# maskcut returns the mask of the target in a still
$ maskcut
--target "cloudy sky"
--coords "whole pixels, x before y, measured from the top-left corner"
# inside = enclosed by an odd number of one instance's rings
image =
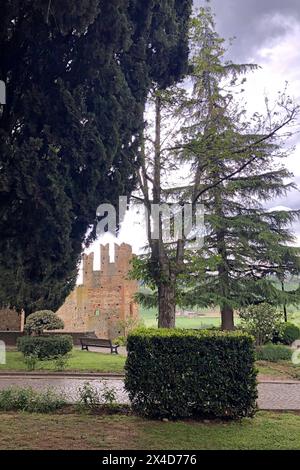
[[[226,39],[235,37],[228,58],[238,63],[256,63],[262,68],[249,76],[246,88],[246,98],[252,111],[263,109],[265,93],[271,98],[276,97],[277,91],[283,89],[287,80],[289,93],[300,103],[300,0],[211,0],[210,4],[215,14],[218,33]],[[144,232],[136,218],[131,214],[127,218],[121,233],[120,240],[132,244],[136,253],[145,242]],[[300,185],[300,134],[294,142],[296,146],[295,152],[288,157],[287,164],[288,168],[294,173],[296,182]],[[273,207],[282,206],[296,209],[300,208],[300,195],[299,191],[294,191],[286,198],[274,201]],[[206,2],[202,0],[194,0],[194,7],[203,6]],[[300,240],[300,224],[294,227]]]
[[[248,84],[246,88],[248,105],[254,110],[263,106],[264,95],[268,94],[271,98],[276,96],[277,91],[283,89],[287,80],[289,94],[300,104],[300,0],[210,0],[210,5],[215,15],[217,31],[224,38],[235,38],[229,53],[229,58],[238,63],[252,62],[258,64],[262,69],[248,76]],[[287,160],[287,166],[294,174],[295,180],[300,188],[300,134],[293,140],[296,148]],[[294,190],[285,198],[274,202],[274,206],[284,206],[293,209],[300,209],[300,192]],[[194,7],[203,6],[206,2],[202,0],[194,0]],[[300,242],[300,223],[295,228]]]

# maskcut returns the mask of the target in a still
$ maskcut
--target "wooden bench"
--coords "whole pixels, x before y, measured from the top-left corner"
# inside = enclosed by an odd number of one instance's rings
[[[87,348],[91,347],[108,348],[111,350],[111,354],[115,353],[118,354],[118,345],[113,345],[111,340],[109,339],[90,338],[86,337],[88,338],[80,338],[81,348],[83,350],[90,350]]]

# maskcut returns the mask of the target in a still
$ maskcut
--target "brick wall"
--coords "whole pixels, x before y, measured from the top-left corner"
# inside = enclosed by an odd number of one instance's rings
[[[57,313],[63,320],[65,324],[65,331],[94,331],[98,337],[109,338],[114,338],[125,333],[122,324],[130,319],[137,319],[139,314],[137,305],[134,301],[133,297],[139,287],[136,281],[128,279],[128,274],[132,257],[132,247],[126,244],[119,245],[115,245],[115,259],[113,263],[110,262],[109,253],[109,245],[101,246],[101,267],[100,271],[93,271],[94,253],[83,256],[83,284],[76,287],[74,291],[70,294],[63,306],[59,309]]]
[[[24,327],[24,313],[19,313],[14,310],[10,309],[6,308],[8,309],[0,309],[0,331],[23,331]]]
[[[23,335],[23,332],[13,331],[0,331],[0,340],[5,342],[6,347],[14,347],[16,346],[17,338]]]
[[[19,337],[23,336],[24,334],[23,332],[9,331],[3,331],[5,332],[0,331],[0,340],[4,342],[7,347],[16,347],[17,339]],[[59,334],[68,335],[72,336],[73,340],[74,346],[79,346],[81,345],[80,340],[80,338],[86,336],[90,337],[95,336],[95,332],[66,332],[68,331],[59,332],[55,331],[51,332],[47,331],[46,334],[56,335]]]

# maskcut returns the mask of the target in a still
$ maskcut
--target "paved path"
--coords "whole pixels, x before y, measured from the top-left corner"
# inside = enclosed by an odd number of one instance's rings
[[[70,403],[76,401],[78,397],[79,390],[87,381],[101,393],[105,385],[115,390],[118,403],[129,403],[128,398],[124,388],[123,380],[119,378],[96,378],[92,376],[84,377],[37,377],[32,378],[21,376],[1,376],[0,377],[0,390],[12,386],[31,387],[38,390],[46,389],[50,387],[55,389],[56,391],[64,393]],[[263,382],[258,384],[258,405],[260,409],[269,410],[300,410],[300,382],[287,381],[287,382],[280,381],[276,382]]]
[[[260,409],[271,410],[300,410],[300,382],[289,382],[285,383],[281,382],[276,382],[268,383],[264,382],[259,384],[258,387],[259,396],[258,401],[258,405]]]
[[[128,397],[124,389],[124,384],[122,379],[106,378],[108,379],[97,377],[98,378],[88,377],[53,377],[49,378],[39,377],[30,378],[22,376],[12,376],[10,377],[0,376],[0,390],[11,386],[30,387],[37,390],[44,390],[48,388],[53,388],[58,392],[64,394],[70,403],[74,402],[78,399],[79,393],[79,389],[82,388],[85,383],[88,382],[101,393],[106,386],[115,390],[118,403],[129,403]]]

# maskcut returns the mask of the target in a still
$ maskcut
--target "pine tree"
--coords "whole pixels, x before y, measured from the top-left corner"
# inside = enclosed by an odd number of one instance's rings
[[[187,305],[220,305],[223,329],[233,329],[233,309],[247,303],[266,301],[277,303],[283,302],[283,294],[274,287],[274,275],[284,270],[295,269],[298,262],[298,253],[288,245],[295,240],[288,227],[299,215],[299,211],[266,211],[265,202],[286,193],[295,186],[292,182],[285,182],[293,176],[278,161],[284,157],[282,133],[296,118],[298,109],[284,92],[280,95],[276,109],[271,110],[267,102],[266,116],[256,113],[249,119],[241,100],[235,98],[247,72],[257,68],[251,64],[238,65],[225,61],[224,41],[217,35],[210,9],[205,8],[193,19],[191,27],[191,50],[190,79],[193,85],[192,95],[182,87],[171,88],[166,92],[155,90],[153,111],[155,115],[154,129],[150,130],[139,177],[142,199],[150,213],[152,204],[191,204],[194,217],[197,210],[197,204],[201,202],[205,208],[206,237],[203,250],[192,250],[191,245],[196,231],[172,243],[164,239],[162,215],[159,221],[159,237],[154,241],[149,233],[149,255],[135,265],[135,275],[147,281],[156,291],[159,313],[158,325],[162,327],[174,327],[176,302]],[[189,173],[189,179],[184,185],[172,175],[181,167],[185,169],[185,173]],[[291,262],[288,267],[284,260],[288,255]],[[171,130],[170,120],[175,122],[175,129]]]
[[[186,71],[188,53],[187,28],[192,0],[143,1],[129,0],[60,0],[25,1],[11,0],[2,5],[0,32],[0,78],[7,84],[7,103],[0,112],[0,303],[30,312],[34,310],[46,308],[55,310],[74,286],[82,248],[95,237],[96,209],[103,202],[117,203],[119,195],[129,195],[136,185],[134,175],[139,164],[140,137],[143,127],[143,112],[150,84],[155,81],[159,86],[168,86]]]
[[[284,294],[275,287],[273,278],[283,272],[299,272],[299,257],[300,251],[291,246],[295,241],[290,225],[300,216],[300,211],[266,210],[266,203],[277,197],[286,195],[296,185],[291,181],[293,175],[286,169],[281,161],[286,155],[279,131],[294,121],[299,110],[284,93],[280,95],[278,106],[273,110],[266,99],[267,120],[257,113],[249,120],[244,107],[234,101],[234,90],[238,88],[240,76],[253,69],[252,65],[237,65],[225,61],[223,41],[215,33],[213,20],[208,10],[202,10],[201,23],[196,19],[193,27],[194,39],[199,49],[194,58],[194,93],[189,105],[190,113],[189,124],[184,130],[185,137],[189,142],[184,151],[184,158],[191,161],[195,172],[195,185],[191,189],[193,201],[201,201],[205,209],[206,236],[202,252],[191,253],[192,275],[187,276],[188,290],[186,298],[203,305],[220,305],[223,329],[232,329],[234,325],[234,309],[250,303],[269,302],[278,305],[283,302],[294,301],[297,297],[298,291]]]

